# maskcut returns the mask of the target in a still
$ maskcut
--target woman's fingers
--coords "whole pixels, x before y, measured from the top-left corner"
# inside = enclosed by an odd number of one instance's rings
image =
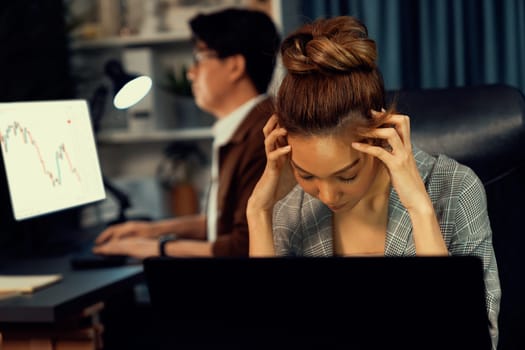
[[[390,126],[396,130],[402,142],[408,146],[410,145],[410,119],[407,115],[397,114],[390,114],[385,120],[385,126]],[[379,112],[372,110],[372,116],[378,118],[384,115],[384,112]],[[388,127],[380,128],[381,129],[388,129]]]
[[[268,159],[271,161],[275,161],[279,159],[283,156],[289,153],[291,149],[291,147],[290,145],[286,145],[288,146],[280,147],[274,151],[269,154],[268,155]]]
[[[373,140],[381,140],[380,145],[370,143],[356,142],[352,144],[355,149],[373,156],[383,161],[391,170],[400,168],[407,164],[408,158],[412,157],[412,148],[410,140],[410,126],[409,117],[405,115],[395,114],[386,117],[383,126],[363,133],[362,134],[365,138]],[[384,112],[371,111],[373,116],[378,118],[384,116]]]
[[[279,143],[279,139],[285,137],[287,133],[285,129],[283,128],[278,128],[280,129],[275,129],[273,130],[266,136],[264,141],[267,154],[282,146]]]
[[[271,131],[275,129],[278,124],[278,120],[277,115],[273,114],[268,120],[263,128],[263,133],[266,138],[271,132]]]
[[[376,147],[385,151],[389,153],[394,153],[405,149],[405,145],[404,145],[400,136],[394,127],[387,128],[379,128],[362,134],[369,139],[384,140],[381,146],[377,145],[367,144],[372,147]]]
[[[279,160],[282,156],[290,152],[291,147],[287,143],[286,137],[287,133],[286,129],[279,126],[277,117],[274,113],[269,119],[263,129],[265,137],[264,144],[265,142],[265,149],[268,161],[275,161]]]
[[[402,147],[411,153],[412,149],[410,134],[410,119],[407,115],[397,114],[393,114],[387,116],[384,120],[383,126],[373,130],[363,133],[364,137],[386,140],[392,149],[401,149],[398,147]],[[383,117],[385,112],[379,112],[372,110],[372,116],[376,118]]]
[[[388,119],[389,123],[393,124],[401,139],[403,143],[407,145],[407,146],[410,145],[410,119],[408,116],[404,115],[394,114]]]
[[[352,145],[353,148],[361,152],[368,154],[381,160],[386,163],[388,163],[388,157],[392,156],[389,150],[386,149],[382,147],[376,146],[370,144],[357,142],[353,142]]]

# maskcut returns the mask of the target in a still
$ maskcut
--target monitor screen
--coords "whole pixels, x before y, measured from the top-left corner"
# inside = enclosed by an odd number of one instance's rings
[[[85,100],[58,100],[56,101],[33,101],[0,103],[0,141],[14,218],[21,220],[94,202],[105,198],[105,191],[88,106]]]

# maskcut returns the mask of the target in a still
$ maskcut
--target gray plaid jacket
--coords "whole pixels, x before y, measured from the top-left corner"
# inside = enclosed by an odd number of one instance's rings
[[[472,255],[480,257],[483,261],[487,303],[493,347],[497,344],[498,332],[497,323],[501,294],[497,265],[492,243],[492,233],[488,216],[485,191],[482,183],[471,169],[443,155],[434,157],[413,146],[414,156],[421,176],[434,207],[444,239],[451,255]],[[300,186],[296,186],[288,195],[275,205],[273,215],[273,231],[276,254],[282,256],[333,256],[332,212],[320,201],[304,192]],[[403,206],[395,190],[391,189],[389,201],[389,215],[384,256],[412,256],[416,255],[412,232],[412,225],[408,212]]]

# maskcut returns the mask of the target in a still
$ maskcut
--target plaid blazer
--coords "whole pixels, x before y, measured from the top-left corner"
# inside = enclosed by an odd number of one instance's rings
[[[432,156],[413,146],[413,151],[417,166],[435,210],[445,242],[451,255],[472,255],[480,257],[483,262],[487,304],[493,347],[497,345],[498,327],[497,323],[501,294],[497,264],[492,243],[492,233],[487,208],[485,189],[477,176],[471,169],[444,155]],[[273,231],[276,254],[282,256],[330,256],[334,254],[332,227],[332,212],[322,202],[306,193],[297,185],[289,194],[275,205],[273,213]],[[389,216],[386,235],[385,256],[412,256],[416,254],[412,233],[412,225],[408,212],[403,206],[395,190],[392,188],[389,199]]]

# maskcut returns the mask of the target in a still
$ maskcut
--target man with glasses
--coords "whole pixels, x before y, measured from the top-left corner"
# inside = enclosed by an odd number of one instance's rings
[[[190,22],[194,46],[194,63],[187,72],[197,106],[218,118],[213,127],[214,137],[212,151],[211,182],[205,214],[149,222],[131,221],[109,227],[101,233],[97,239],[96,253],[127,255],[140,259],[150,256],[166,255],[179,257],[206,256],[248,256],[248,230],[245,211],[248,198],[264,169],[266,162],[262,129],[272,112],[272,102],[266,94],[273,76],[280,39],[276,26],[268,15],[260,11],[238,8],[230,8],[213,13],[196,15]]]

